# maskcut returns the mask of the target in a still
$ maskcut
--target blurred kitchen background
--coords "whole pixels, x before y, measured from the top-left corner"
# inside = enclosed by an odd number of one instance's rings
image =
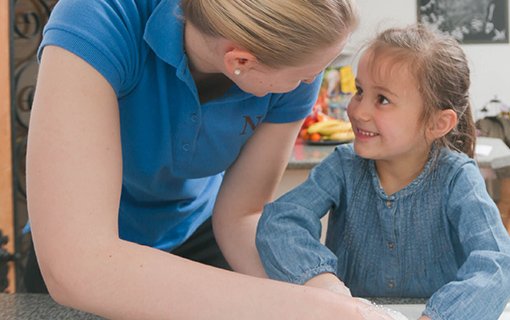
[[[0,0],[0,292],[24,292],[24,284],[21,276],[26,252],[30,242],[29,234],[22,233],[27,220],[25,185],[25,163],[26,143],[30,112],[37,74],[36,51],[41,38],[43,28],[57,0]],[[439,27],[446,27],[449,33],[457,36],[469,58],[472,74],[472,85],[471,96],[476,118],[507,115],[510,102],[510,45],[508,41],[508,18],[510,14],[507,0],[357,0],[360,8],[361,23],[344,52],[333,64],[338,67],[351,66],[355,71],[358,50],[365,40],[386,27],[407,25],[420,21],[426,21]]]

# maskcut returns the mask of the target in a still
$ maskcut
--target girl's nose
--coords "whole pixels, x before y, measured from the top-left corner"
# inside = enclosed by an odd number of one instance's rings
[[[350,119],[360,121],[366,121],[370,120],[371,116],[371,113],[369,105],[364,99],[356,100],[355,101],[356,97],[352,99],[348,106],[348,115]]]

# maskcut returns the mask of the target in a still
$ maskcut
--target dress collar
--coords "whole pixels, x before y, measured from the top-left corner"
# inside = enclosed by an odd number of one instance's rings
[[[368,160],[368,168],[371,175],[372,181],[373,186],[378,196],[384,200],[396,200],[403,197],[413,193],[418,190],[424,181],[432,177],[428,175],[432,175],[434,167],[434,157],[432,157],[432,152],[431,152],[427,161],[424,167],[419,175],[412,181],[406,186],[402,189],[391,195],[387,195],[381,185],[376,169],[374,160]]]

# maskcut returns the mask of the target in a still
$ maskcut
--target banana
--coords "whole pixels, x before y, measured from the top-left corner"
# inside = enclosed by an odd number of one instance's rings
[[[342,132],[338,132],[333,134],[328,137],[328,140],[347,141],[353,140],[354,138],[354,133],[351,131],[346,131]]]
[[[341,121],[334,119],[329,119],[331,120],[327,120],[319,122],[313,124],[308,127],[307,131],[309,134],[318,133],[325,128],[329,127],[330,126],[334,126],[342,123],[341,122]]]
[[[339,124],[328,126],[318,131],[318,133],[324,136],[328,136],[339,132],[343,132],[350,131],[352,127],[351,127],[350,123],[339,123]]]

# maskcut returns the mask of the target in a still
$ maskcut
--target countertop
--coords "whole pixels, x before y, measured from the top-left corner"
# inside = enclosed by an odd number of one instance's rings
[[[497,174],[500,169],[507,169],[510,165],[510,150],[501,139],[484,137],[477,137],[477,153],[475,158],[480,168],[485,168],[495,170]],[[287,169],[310,169],[317,164],[334,150],[337,145],[310,145],[298,140],[295,145]]]
[[[66,319],[102,319],[102,318],[80,311],[59,305],[53,301],[49,295],[45,294],[24,294],[20,293],[16,294],[6,294],[2,293],[0,296],[0,319],[5,320],[19,320]]]
[[[87,319],[103,319],[103,318],[62,306],[54,302],[49,295],[43,294],[28,294],[24,293],[10,294],[0,293],[0,319],[5,320],[24,319],[22,320],[61,319]],[[426,302],[426,299],[398,298],[371,298],[370,300],[375,303],[396,310],[400,312],[410,319],[416,319],[420,316]],[[507,306],[506,310],[498,320],[510,320],[510,307]]]
[[[10,294],[0,293],[0,319],[4,320],[19,319],[27,320],[54,319],[94,319],[94,320],[103,318],[94,315],[59,305],[53,301],[49,295],[45,294],[28,294],[24,293]],[[372,301],[378,304],[391,305],[395,305],[397,310],[401,306],[408,309],[412,306],[415,306],[412,311],[420,313],[426,300],[422,299],[396,298],[373,298]]]

